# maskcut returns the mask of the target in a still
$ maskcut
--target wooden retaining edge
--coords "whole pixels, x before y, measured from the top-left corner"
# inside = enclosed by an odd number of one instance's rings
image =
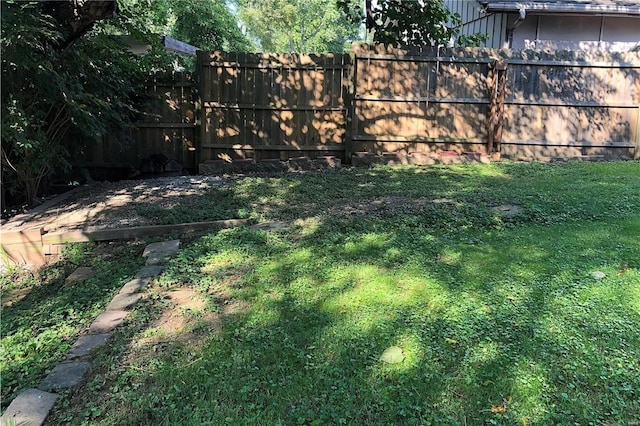
[[[215,228],[220,229],[249,224],[251,220],[245,219],[231,219],[227,220],[188,223],[165,225],[155,225],[101,230],[85,231],[76,231],[52,233],[46,234],[42,236],[42,244],[47,245],[52,245],[76,242],[125,240],[166,234],[172,232],[190,232]]]
[[[41,265],[45,263],[45,257],[43,252],[42,239],[43,228],[39,227],[34,229],[13,230],[3,231],[0,232],[1,262],[5,263],[35,265]]]
[[[24,230],[12,230],[0,231],[1,263],[7,263],[40,266],[56,258],[60,254],[63,244],[77,242],[123,240],[162,235],[174,232],[187,233],[197,231],[213,229],[221,229],[249,224],[253,221],[246,219],[230,219],[226,220],[187,223],[167,225],[156,225],[111,229],[58,232],[45,234],[43,228],[39,228]]]

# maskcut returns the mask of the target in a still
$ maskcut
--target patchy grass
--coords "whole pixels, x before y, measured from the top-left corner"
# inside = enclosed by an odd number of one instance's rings
[[[33,287],[23,299],[2,307],[0,373],[2,380],[2,407],[3,411],[19,392],[27,388],[36,387],[48,370],[61,361],[82,330],[86,328],[103,309],[119,288],[134,275],[142,262],[141,254],[143,247],[139,245],[77,244],[68,247],[60,261],[36,273],[16,269],[1,278],[2,292],[18,288]],[[65,278],[78,266],[92,266],[96,272],[95,276],[81,283],[64,285]]]
[[[359,169],[266,178],[237,179],[228,191],[234,205],[246,210],[247,217],[282,221],[288,226],[278,230],[238,228],[207,235],[185,246],[159,279],[159,285],[128,325],[119,331],[110,349],[100,353],[86,390],[63,397],[50,424],[333,424],[536,425],[557,424],[628,425],[640,419],[640,163],[629,163],[508,164],[419,168],[415,167]],[[180,338],[157,337],[156,324],[168,309],[163,290],[189,287],[201,294],[208,312],[184,310],[189,325]],[[405,357],[399,364],[382,363],[378,357],[390,346],[400,346]],[[593,272],[604,272],[605,278],[597,279]]]
[[[151,203],[139,204],[134,206],[135,212],[141,217],[149,220],[155,224],[176,224],[188,222],[198,222],[237,218],[243,219],[248,217],[249,211],[245,201],[237,199],[231,189],[225,186],[211,189],[202,196],[195,196],[177,197],[169,206],[159,203],[155,204]]]

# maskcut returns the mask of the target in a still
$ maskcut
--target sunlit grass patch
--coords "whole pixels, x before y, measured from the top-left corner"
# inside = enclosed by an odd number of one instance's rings
[[[158,281],[165,287],[186,285],[220,300],[220,328],[200,331],[198,346],[168,345],[149,375],[132,368],[106,375],[109,380],[96,380],[96,392],[115,395],[113,402],[77,397],[72,401],[99,404],[102,414],[86,421],[80,411],[69,408],[66,416],[90,424],[404,424],[467,425],[627,424],[640,418],[640,239],[640,176],[637,163],[557,164],[508,164],[423,168],[416,167],[357,169],[334,173],[240,179],[234,185],[234,196],[253,206],[252,216],[286,221],[288,226],[273,231],[243,227],[207,235],[182,249]],[[517,205],[522,210],[511,218],[493,213],[492,206]],[[391,346],[401,349],[402,362],[382,362],[380,356]],[[225,303],[242,302],[244,309],[225,313]],[[135,407],[134,414],[121,415],[121,405]],[[356,205],[345,213],[339,209]]]

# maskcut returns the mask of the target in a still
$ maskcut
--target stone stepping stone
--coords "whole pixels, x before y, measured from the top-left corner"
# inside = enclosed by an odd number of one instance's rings
[[[120,290],[119,294],[128,294],[137,293],[141,291],[151,282],[151,278],[134,278],[134,279],[125,284]]]
[[[164,270],[164,266],[159,266],[155,265],[157,266],[148,266],[142,267],[136,275],[135,278],[153,278],[159,275]]]
[[[143,257],[147,257],[153,253],[162,252],[172,256],[178,252],[180,244],[180,240],[170,240],[172,241],[167,241],[155,243],[150,244],[146,246],[143,252]]]
[[[147,257],[146,265],[148,266],[161,265],[167,262],[178,252],[180,244],[180,240],[171,240],[173,241],[168,241],[149,244],[143,251],[143,257]]]
[[[116,327],[122,323],[128,314],[128,312],[123,310],[113,310],[111,311],[106,311],[98,316],[91,325],[88,330],[90,334],[107,333],[113,331]]]
[[[14,289],[2,294],[1,301],[2,306],[9,307],[23,299],[32,291],[32,287],[28,287],[26,288]]]
[[[142,295],[138,293],[130,293],[126,294],[119,294],[115,296],[107,306],[106,309],[107,312],[112,311],[120,311],[125,310],[131,307],[137,303],[142,297]]]
[[[62,362],[55,366],[53,370],[40,383],[39,388],[46,390],[61,389],[66,389],[74,387],[81,383],[90,367],[90,363],[85,361],[69,361],[65,362]]]
[[[54,404],[57,398],[56,394],[32,388],[26,390],[21,393],[12,401],[0,420],[0,425],[20,425],[39,426],[43,424]]]
[[[77,267],[65,280],[65,286],[78,282],[84,281],[95,276],[95,270],[91,267]]]
[[[67,360],[71,360],[89,355],[96,349],[106,345],[111,337],[111,333],[103,333],[99,334],[92,334],[81,336],[70,349],[66,356]]]
[[[288,227],[287,223],[280,221],[272,221],[268,222],[262,223],[252,226],[252,229],[272,231],[279,231],[287,229]]]

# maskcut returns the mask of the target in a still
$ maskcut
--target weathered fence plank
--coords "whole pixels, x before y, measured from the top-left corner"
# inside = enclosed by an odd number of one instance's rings
[[[286,55],[274,54],[198,53],[198,100],[192,91],[191,80],[177,75],[173,82],[157,83],[153,90],[163,95],[163,102],[153,110],[157,118],[140,124],[133,134],[134,146],[123,149],[107,138],[87,151],[89,163],[133,163],[152,153],[162,153],[194,169],[199,163],[211,160],[262,160],[333,155],[348,163],[354,152],[434,153],[440,151],[495,153],[519,159],[582,158],[640,158],[640,54],[636,53],[518,51],[483,49],[390,48],[385,46],[355,45],[348,55]]]
[[[174,73],[170,75],[157,77],[149,83],[148,90],[157,98],[157,102],[152,102],[146,110],[143,119],[132,128],[119,134],[106,134],[94,140],[84,141],[81,145],[80,154],[75,159],[77,166],[91,168],[138,168],[142,160],[153,155],[163,155],[180,163],[184,168],[192,171],[196,170],[196,109],[194,84],[190,75],[183,73]]]

